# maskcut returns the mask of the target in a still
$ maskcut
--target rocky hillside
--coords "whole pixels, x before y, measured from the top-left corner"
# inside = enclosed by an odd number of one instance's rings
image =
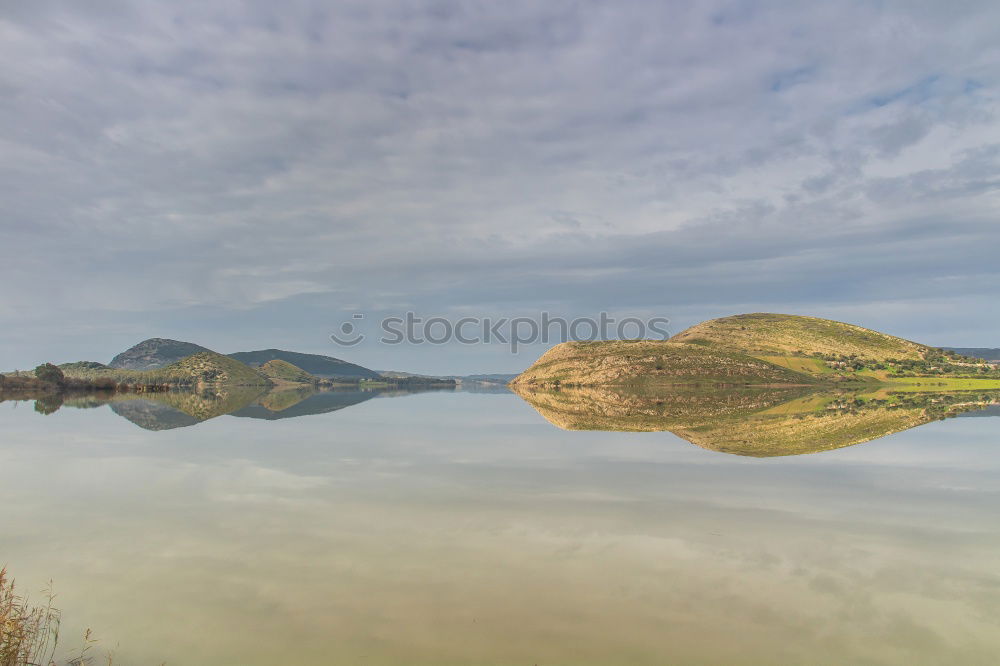
[[[108,365],[112,368],[141,371],[159,369],[197,353],[210,352],[211,350],[193,343],[161,338],[151,338],[141,342],[114,357]]]

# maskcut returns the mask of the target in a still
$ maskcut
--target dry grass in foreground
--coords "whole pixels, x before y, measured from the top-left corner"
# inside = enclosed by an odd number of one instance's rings
[[[1,568],[0,573],[0,666],[47,666],[54,663],[53,658],[59,637],[60,611],[52,606],[54,598],[50,585],[43,593],[43,604],[36,606],[26,597],[18,594],[13,580],[8,577],[6,568]]]
[[[54,596],[51,580],[41,597],[42,604],[36,605],[26,596],[18,593],[14,580],[9,577],[5,567],[0,569],[0,666],[81,666],[86,666],[98,663],[113,666],[115,660],[113,651],[103,651],[96,649],[97,642],[89,628],[84,634],[82,645],[73,655],[61,658],[58,665],[55,658],[60,636],[61,611],[53,606]]]

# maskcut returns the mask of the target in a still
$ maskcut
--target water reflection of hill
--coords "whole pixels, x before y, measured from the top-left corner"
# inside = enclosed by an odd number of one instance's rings
[[[156,431],[187,427],[224,415],[267,420],[275,420],[330,413],[376,398],[397,397],[432,391],[455,391],[455,386],[415,387],[400,388],[396,386],[360,389],[351,387],[320,389],[313,386],[298,386],[268,391],[260,387],[230,387],[199,392],[179,391],[130,393],[95,392],[71,394],[49,393],[34,393],[0,394],[0,401],[34,402],[34,410],[42,414],[52,414],[63,408],[89,409],[108,405],[113,412],[144,429]]]
[[[386,388],[359,389],[339,388],[328,390],[318,390],[312,387],[297,387],[278,391],[264,391],[254,388],[238,389],[215,393],[174,392],[139,394],[121,394],[109,397],[106,401],[115,413],[147,430],[164,430],[189,426],[226,414],[237,417],[274,420],[330,413],[379,397],[393,397],[423,392],[418,390],[402,390]]]
[[[380,395],[378,390],[339,390],[323,391],[293,389],[268,393],[230,415],[238,417],[273,420],[328,413],[365,402]]]
[[[259,398],[264,393],[260,387],[235,387],[218,391],[192,392],[165,392],[132,394],[128,393],[112,395],[109,400],[110,408],[118,415],[145,429],[152,430],[164,430],[190,426],[237,410]]]
[[[165,403],[148,399],[138,399],[129,401],[111,402],[109,406],[113,412],[144,429],[158,431],[190,426],[198,424],[201,420],[185,413]]]
[[[568,430],[669,431],[705,449],[734,454],[761,457],[803,454],[836,449],[872,440],[936,420],[990,407],[1000,402],[1000,392],[970,392],[926,393],[881,391],[877,393],[811,392],[798,389],[714,390],[656,390],[634,391],[618,387],[530,391],[514,390],[552,424]]]

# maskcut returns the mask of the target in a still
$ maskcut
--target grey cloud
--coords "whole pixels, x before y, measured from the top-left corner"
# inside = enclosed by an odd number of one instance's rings
[[[384,0],[364,3],[176,3],[168,5],[32,3],[0,9],[0,152],[0,191],[7,206],[0,224],[0,324],[32,331],[38,346],[60,347],[73,332],[53,329],[67,315],[87,330],[120,330],[126,316],[154,322],[190,317],[190,337],[234,335],[249,311],[280,312],[290,321],[311,321],[310,307],[407,305],[440,310],[480,307],[510,312],[551,302],[573,312],[611,306],[717,315],[739,304],[823,311],[890,300],[912,302],[957,290],[986,304],[994,276],[996,160],[997,6],[985,1],[943,11],[934,2],[807,6],[788,3],[412,3]],[[13,333],[0,365],[23,364],[23,354]],[[977,324],[985,336],[1000,321],[983,314]],[[927,149],[946,132],[945,150]],[[927,324],[909,336],[940,333]]]

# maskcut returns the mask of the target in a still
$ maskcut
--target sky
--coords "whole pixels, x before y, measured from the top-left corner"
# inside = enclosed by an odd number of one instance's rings
[[[29,368],[43,361],[104,360],[148,336],[189,340],[223,352],[274,347],[334,355],[369,367],[433,373],[518,372],[548,347],[528,344],[516,355],[505,344],[385,345],[373,334],[354,347],[337,346],[328,336],[359,313],[366,327],[409,311],[423,317],[637,316],[669,318],[674,332],[708,318],[757,311],[809,314],[854,323],[935,345],[1000,347],[1000,121],[1000,4],[993,2],[679,2],[659,1],[433,2],[38,2],[0,4],[0,368]]]

